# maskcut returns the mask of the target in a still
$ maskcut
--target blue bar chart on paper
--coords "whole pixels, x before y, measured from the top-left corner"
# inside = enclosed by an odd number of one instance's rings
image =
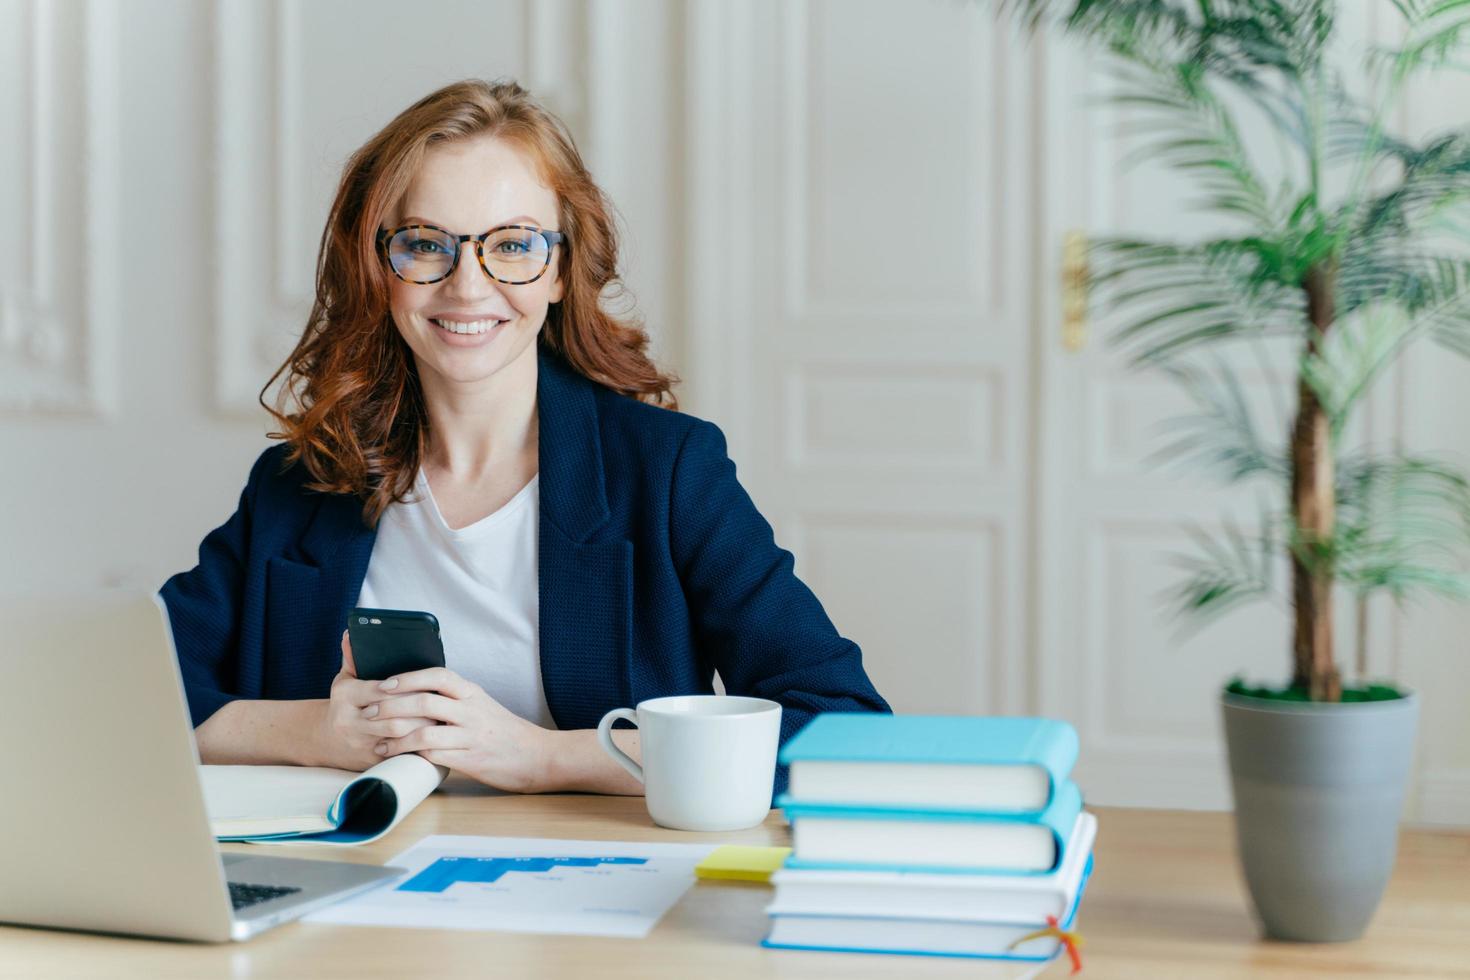
[[[438,835],[426,838],[387,862],[405,872],[385,885],[309,916],[307,921],[381,927],[430,928],[640,937],[647,935],[660,918],[695,882],[694,869],[714,848],[714,844],[678,844],[479,837]]]
[[[441,858],[398,887],[399,891],[422,892],[442,892],[451,885],[460,882],[495,883],[504,875],[510,873],[546,873],[557,867],[595,868],[605,865],[647,865],[647,859],[640,857],[455,857]]]

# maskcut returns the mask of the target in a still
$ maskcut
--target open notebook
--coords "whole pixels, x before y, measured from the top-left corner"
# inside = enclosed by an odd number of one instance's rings
[[[200,766],[205,799],[213,833],[221,841],[360,845],[381,838],[439,786],[449,771],[410,753],[388,759],[361,773],[328,768],[284,766]]]

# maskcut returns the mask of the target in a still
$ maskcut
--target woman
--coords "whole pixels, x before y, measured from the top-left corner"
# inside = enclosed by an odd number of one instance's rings
[[[234,516],[201,544],[199,565],[163,585],[200,752],[205,762],[322,765],[356,770],[409,751],[504,790],[640,793],[643,788],[599,748],[594,731],[604,711],[657,696],[710,692],[715,671],[729,692],[770,698],[783,704],[783,741],[821,710],[888,710],[862,670],[858,647],[838,634],[738,482],[717,427],[673,410],[672,380],[647,359],[644,331],[605,312],[598,300],[616,279],[617,244],[607,204],[562,125],[515,84],[472,81],[447,86],[405,111],[349,159],[322,238],[315,304],[304,335],[264,391],[286,372],[274,415],[284,440],[257,460]],[[442,623],[447,666],[376,682],[357,678],[343,625],[353,605],[428,610]],[[618,742],[637,758],[637,732],[618,731]]]

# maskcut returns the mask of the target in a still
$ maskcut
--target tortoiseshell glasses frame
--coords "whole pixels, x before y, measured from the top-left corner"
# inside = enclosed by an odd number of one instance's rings
[[[563,232],[544,229],[531,225],[511,224],[498,226],[478,235],[470,234],[459,235],[436,225],[417,223],[388,230],[380,229],[377,236],[377,244],[389,269],[401,280],[416,284],[430,284],[442,281],[452,276],[458,265],[463,243],[474,242],[476,255],[483,271],[492,279],[503,284],[518,285],[533,283],[544,275],[549,266],[553,249],[559,244],[565,246],[569,240]],[[486,259],[484,245],[491,236],[504,231],[524,231],[537,235],[546,243],[539,269],[530,278],[506,278],[495,273]],[[453,241],[453,251],[448,269],[432,278],[413,278],[403,273],[395,262],[390,245],[398,235],[412,231],[438,233],[445,245]],[[540,250],[523,253],[522,258],[530,257]],[[413,241],[429,240],[422,237]]]

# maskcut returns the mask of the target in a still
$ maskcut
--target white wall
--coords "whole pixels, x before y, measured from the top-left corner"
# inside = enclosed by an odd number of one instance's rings
[[[271,421],[254,399],[305,320],[318,236],[346,154],[413,99],[461,76],[518,76],[567,119],[622,213],[627,234],[629,278],[660,353],[678,363],[680,270],[677,139],[679,62],[669,32],[679,19],[670,2],[606,3],[590,21],[580,2],[507,0],[435,4],[435,17],[403,18],[401,4],[238,0],[3,0],[0,9],[0,210],[7,228],[39,226],[37,236],[11,239],[17,266],[0,270],[0,536],[8,560],[0,567],[0,595],[123,585],[152,586],[193,563],[202,535],[229,516]]]
[[[7,150],[0,199],[8,229],[36,219],[43,231],[15,255],[50,267],[39,296],[21,267],[0,270],[0,295],[26,312],[0,346],[3,482],[0,533],[7,559],[0,568],[0,591],[9,594],[114,585],[157,585],[172,570],[189,567],[202,533],[228,516],[263,439],[263,419],[228,420],[214,415],[210,257],[213,241],[209,6],[196,3],[40,3],[5,3],[0,16],[4,109],[0,124]],[[38,355],[24,333],[37,321],[35,306],[53,310],[62,353],[52,361]],[[162,244],[178,248],[178,265],[160,259]]]
[[[1011,129],[1001,171],[976,158],[976,172],[1035,175],[1035,193],[986,184],[1016,231],[1005,257],[1006,314],[1002,347],[976,341],[971,368],[995,357],[1005,418],[978,416],[943,446],[903,447],[886,428],[876,456],[851,446],[848,430],[814,431],[842,451],[781,454],[796,420],[787,401],[752,402],[768,387],[811,400],[824,392],[873,414],[845,373],[887,357],[878,317],[866,334],[876,345],[828,356],[844,325],[835,321],[808,330],[787,382],[748,376],[785,356],[780,324],[735,316],[762,296],[720,250],[771,175],[740,162],[772,163],[777,142],[821,124],[833,146],[862,146],[837,115],[759,117],[782,100],[759,66],[791,71],[802,51],[773,51],[769,40],[805,30],[810,44],[863,36],[862,4],[725,4],[714,0],[492,0],[432,4],[433,18],[402,18],[402,4],[337,0],[0,0],[0,218],[7,229],[38,228],[12,246],[13,266],[0,268],[0,586],[0,596],[124,585],[151,587],[193,563],[200,538],[229,515],[270,421],[252,400],[304,319],[316,241],[344,155],[413,98],[457,77],[516,75],[566,118],[625,220],[628,279],[663,364],[691,378],[682,401],[728,427],[742,476],[798,554],[798,569],[883,670],[933,667],[935,693],[904,689],[902,709],[943,702],[956,655],[983,660],[998,689],[960,698],[967,710],[1036,710],[1045,704],[1038,650],[1044,623],[1072,600],[1046,593],[1036,563],[1045,431],[1048,358],[1054,243],[1041,219],[1050,171],[1041,165],[1049,76],[1021,50],[981,74],[953,50],[925,70],[952,72],[956,92],[1007,86],[991,104]],[[1470,680],[1464,643],[1470,610],[1438,604],[1380,620],[1380,662],[1426,693],[1419,762],[1410,814],[1422,820],[1470,824]],[[918,561],[921,542],[950,528],[974,544],[943,552],[959,567],[983,572],[988,606],[1007,616],[1003,629],[981,622],[926,661],[923,610],[897,603],[876,613],[852,567],[870,549]],[[1424,350],[1394,378],[1388,414],[1407,445],[1470,457],[1464,363]],[[1218,805],[1218,770],[1197,788],[1185,779],[1161,796],[1151,769],[1138,768],[1119,802]],[[912,449],[931,470],[910,490],[853,482],[878,456],[901,457]],[[980,471],[960,458],[984,423],[1003,436],[1005,471]],[[812,107],[851,91],[840,72],[864,71],[863,62],[835,59],[836,75],[800,74]],[[862,172],[837,159],[794,156],[809,187]],[[1424,109],[1465,105],[1436,88],[1417,103],[1412,122],[1464,123]],[[1213,654],[1180,673],[1212,686],[1238,666]],[[1191,732],[1213,746],[1213,704],[1200,702]],[[1164,745],[1181,723],[1177,711],[1160,716],[1152,740]],[[835,502],[848,513],[824,524],[800,513]],[[935,0],[914,22],[931,34],[947,0]],[[918,508],[898,523],[864,523],[873,512]],[[1117,660],[1099,665],[1124,677],[1148,665]],[[767,133],[773,144],[751,149],[731,134]],[[942,361],[943,347],[920,354],[902,347],[916,364]],[[828,374],[803,375],[801,360],[827,360]],[[939,596],[945,609],[964,610],[963,590]],[[872,57],[910,50],[900,36]],[[986,35],[975,33],[975,57],[988,57]],[[1129,726],[1148,728],[1149,712],[1132,712]],[[902,301],[873,287],[876,307]],[[946,389],[904,389],[941,399]]]

